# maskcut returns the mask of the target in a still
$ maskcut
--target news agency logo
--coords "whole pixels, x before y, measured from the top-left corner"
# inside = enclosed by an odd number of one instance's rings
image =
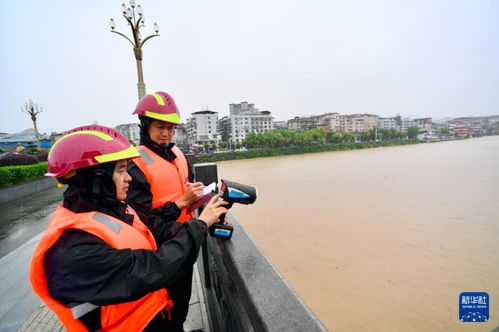
[[[487,322],[489,319],[489,297],[488,293],[484,292],[462,292],[459,297],[459,318],[461,322]]]

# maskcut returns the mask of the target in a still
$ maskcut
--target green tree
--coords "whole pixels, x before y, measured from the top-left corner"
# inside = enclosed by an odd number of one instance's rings
[[[294,146],[298,145],[298,134],[296,131],[292,130],[280,130],[279,133],[283,138],[284,139],[283,144],[283,146]]]
[[[413,138],[417,138],[416,137],[419,132],[419,128],[416,126],[412,126],[407,129],[407,137],[408,135],[409,139]]]
[[[370,131],[362,131],[359,135],[359,137],[360,141],[365,142],[371,140],[371,135]]]
[[[266,131],[260,134],[258,134],[262,136],[262,147],[279,147],[284,146],[285,139],[284,138],[277,130],[269,130],[271,131]]]
[[[342,143],[350,143],[355,141],[355,135],[353,133],[349,132],[346,132],[342,133]]]
[[[448,135],[450,131],[449,127],[440,127],[439,130],[440,135]]]
[[[221,149],[225,149],[228,148],[229,144],[229,142],[225,141],[220,141],[218,144]]]
[[[326,135],[325,139],[327,143],[331,143],[335,144],[343,142],[342,141],[342,134],[337,132],[329,131],[325,133],[327,134]]]
[[[259,136],[254,132],[252,131],[248,133],[242,143],[242,145],[249,149],[258,147],[258,142],[259,140],[257,136]]]

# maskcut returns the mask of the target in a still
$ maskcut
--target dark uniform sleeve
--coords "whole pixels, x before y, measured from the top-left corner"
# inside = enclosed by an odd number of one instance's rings
[[[138,166],[133,161],[129,163],[127,171],[132,178],[127,194],[127,202],[139,215],[142,221],[143,221],[149,226],[155,223],[160,219],[164,222],[173,221],[177,220],[179,218],[181,211],[174,202],[166,202],[163,206],[153,209],[151,208],[152,204],[152,195],[149,184],[145,176]]]
[[[80,230],[66,230],[58,241],[47,253],[45,259],[45,270],[50,292],[52,296],[64,304],[89,302],[96,305],[106,305],[135,300],[150,292],[163,288],[167,288],[190,270],[198,255],[199,250],[206,231],[206,224],[201,221],[194,219],[184,223],[174,223],[178,229],[170,234],[165,234],[169,239],[162,243],[158,250],[145,250],[115,249],[94,235]]]

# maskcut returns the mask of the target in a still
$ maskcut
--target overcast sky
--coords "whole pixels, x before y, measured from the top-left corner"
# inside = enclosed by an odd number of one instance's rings
[[[144,46],[144,75],[148,93],[163,90],[172,94],[180,108],[183,120],[205,107],[218,112],[220,117],[228,114],[228,103],[253,102],[258,109],[271,111],[276,120],[287,120],[293,117],[334,112],[342,114],[371,113],[386,116],[431,117],[436,118],[499,114],[499,1],[495,0],[342,1],[324,0],[145,0],[140,2],[146,16],[146,27],[141,29],[143,37],[153,32],[153,22],[159,23],[161,36],[150,39]],[[29,98],[44,109],[37,119],[40,132],[62,131],[78,126],[95,122],[109,126],[137,121],[131,114],[137,101],[137,72],[131,44],[123,38],[109,32],[109,18],[114,17],[119,31],[131,34],[120,11],[121,1],[10,0],[1,2],[0,11],[1,50],[0,55],[0,132],[14,133],[32,127],[31,119],[20,109]]]

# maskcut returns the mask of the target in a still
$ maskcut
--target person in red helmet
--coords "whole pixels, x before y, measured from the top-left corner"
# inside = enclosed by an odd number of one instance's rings
[[[196,200],[203,190],[203,184],[199,182],[193,182],[194,178],[190,166],[183,153],[172,143],[177,125],[181,123],[179,111],[173,98],[165,92],[160,91],[145,96],[139,101],[133,113],[138,115],[140,120],[140,144],[137,149],[142,156],[129,165],[129,171],[133,178],[129,195],[129,201],[139,214],[145,216],[152,215],[167,215],[169,220],[173,219],[182,222],[193,217],[193,213],[187,212],[187,208]]]
[[[160,91],[145,96],[139,101],[133,113],[138,115],[140,120],[140,144],[138,148],[141,158],[134,159],[129,165],[128,171],[133,179],[130,185],[127,201],[148,224],[150,219],[155,220],[162,217],[165,222],[176,220],[181,223],[192,218],[194,213],[187,211],[189,206],[201,195],[204,185],[200,182],[194,182],[191,168],[184,155],[175,145],[172,141],[174,137],[176,126],[181,123],[179,111],[174,100],[168,93]],[[171,297],[176,304],[172,311],[172,322],[176,327],[175,331],[183,331],[183,326],[188,312],[192,283],[192,269],[168,289]]]
[[[127,161],[139,157],[138,151],[118,132],[113,129],[101,126],[84,126],[68,131],[54,144],[49,154],[47,176],[56,177],[59,183],[66,184],[63,203],[57,207],[34,252],[30,267],[30,279],[33,290],[59,318],[68,331],[172,331],[171,310],[176,306],[166,290],[192,268],[198,254],[201,243],[207,230],[227,209],[222,206],[227,202],[217,200],[218,196],[213,197],[199,217],[182,223],[157,221],[145,225],[134,211],[125,202],[131,178],[127,171]]]

